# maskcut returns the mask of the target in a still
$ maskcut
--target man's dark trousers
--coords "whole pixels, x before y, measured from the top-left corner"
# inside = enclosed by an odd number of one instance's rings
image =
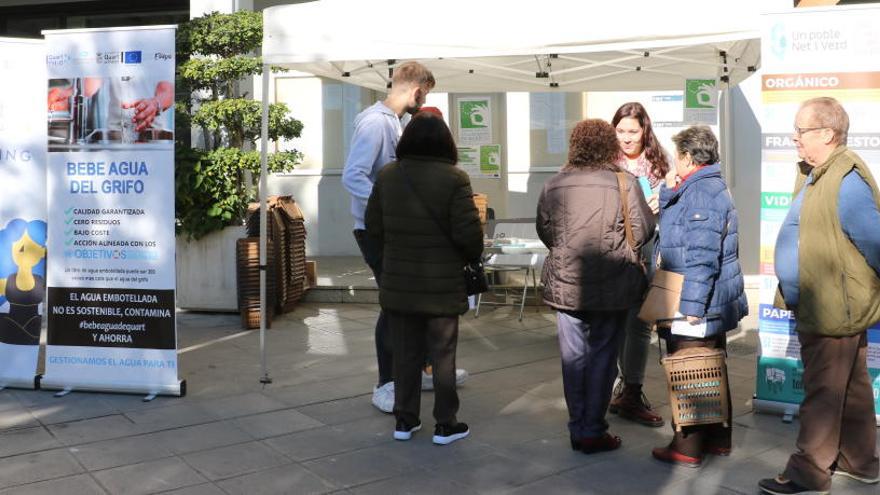
[[[379,378],[378,385],[381,386],[393,380],[393,355],[390,331],[385,312],[380,310],[375,329],[375,341]],[[378,287],[382,270],[382,246],[367,236],[366,231],[361,229],[356,229],[353,233],[364,260],[373,272]]]

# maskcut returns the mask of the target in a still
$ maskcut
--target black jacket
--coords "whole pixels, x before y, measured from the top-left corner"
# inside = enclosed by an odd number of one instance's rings
[[[382,269],[380,284],[380,304],[383,309],[405,313],[439,316],[449,316],[465,313],[468,308],[462,269],[465,263],[480,258],[483,247],[483,235],[469,179],[466,173],[451,163],[440,158],[408,157],[387,165],[381,170],[368,201],[365,217],[367,233],[383,246]],[[416,191],[405,178],[400,167],[404,168]],[[437,224],[426,209],[426,205],[441,224]],[[453,246],[443,229],[451,235]]]

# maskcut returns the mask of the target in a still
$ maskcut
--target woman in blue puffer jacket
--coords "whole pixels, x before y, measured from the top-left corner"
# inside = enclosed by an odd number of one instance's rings
[[[737,327],[740,320],[748,314],[743,277],[738,258],[738,226],[737,213],[719,166],[718,141],[708,126],[694,126],[680,132],[672,138],[676,146],[675,167],[666,177],[666,182],[660,189],[660,237],[658,248],[661,269],[684,275],[679,311],[693,325],[706,323],[705,338],[678,336],[669,330],[660,331],[670,353],[690,347],[726,348],[726,333]],[[692,467],[700,466],[704,454],[729,455],[731,447],[731,429],[720,424],[686,426],[676,433],[668,446],[654,449],[652,455],[660,461]]]

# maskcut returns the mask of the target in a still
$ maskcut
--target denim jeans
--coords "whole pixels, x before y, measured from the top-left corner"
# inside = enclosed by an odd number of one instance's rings
[[[607,431],[608,425],[604,418],[611,398],[613,383],[617,373],[616,364],[619,341],[623,335],[627,312],[622,311],[558,311],[557,316],[558,335],[562,364],[564,394],[569,414],[569,429],[571,437],[576,439],[600,437]]]

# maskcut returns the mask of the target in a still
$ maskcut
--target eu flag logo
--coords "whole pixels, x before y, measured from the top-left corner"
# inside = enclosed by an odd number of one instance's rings
[[[123,63],[128,64],[140,64],[142,61],[142,51],[127,51],[123,53]]]

